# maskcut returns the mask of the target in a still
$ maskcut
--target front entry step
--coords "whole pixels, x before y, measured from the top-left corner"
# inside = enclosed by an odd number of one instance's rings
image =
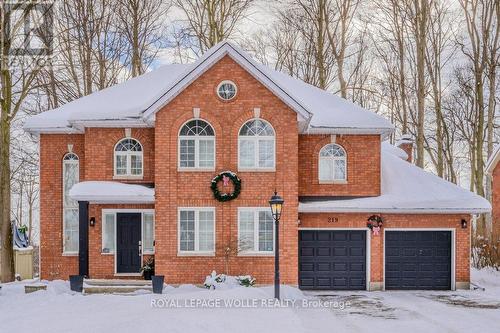
[[[121,294],[132,293],[141,290],[152,291],[152,282],[148,280],[125,280],[103,279],[84,279],[83,294],[105,294],[109,293],[116,294]]]

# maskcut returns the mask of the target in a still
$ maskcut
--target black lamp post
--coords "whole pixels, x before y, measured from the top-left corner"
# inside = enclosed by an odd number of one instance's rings
[[[279,221],[281,216],[284,200],[278,195],[276,190],[274,194],[269,201],[273,218],[275,222],[275,248],[274,246],[275,254],[275,273],[274,288],[275,298],[280,300],[280,283],[279,260]]]

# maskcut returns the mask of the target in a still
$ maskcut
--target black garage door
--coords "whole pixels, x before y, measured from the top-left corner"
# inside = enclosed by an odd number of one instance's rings
[[[366,231],[360,230],[337,230],[333,231],[305,230],[299,232],[299,285],[301,289],[311,289],[324,290],[328,289],[345,290],[366,290]]]
[[[385,236],[385,289],[413,290],[417,289],[434,290],[447,290],[451,289],[451,231],[386,231]]]

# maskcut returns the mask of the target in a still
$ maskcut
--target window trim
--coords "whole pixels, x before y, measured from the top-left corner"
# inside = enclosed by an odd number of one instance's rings
[[[222,101],[227,102],[231,101],[235,99],[238,93],[238,87],[234,81],[228,80],[223,80],[217,85],[216,90],[216,94],[218,98]],[[235,88],[235,92],[234,96],[229,99],[224,99],[224,98],[220,96],[219,91],[220,87],[224,84],[230,84],[234,86]]]
[[[76,153],[72,152],[67,152],[62,159],[62,219],[62,256],[75,256],[79,254],[79,250],[75,251],[65,251],[66,223],[65,218],[66,214],[66,210],[73,209],[71,210],[75,209],[79,212],[78,202],[76,207],[66,207],[66,196],[65,189],[66,183],[65,172],[66,164],[77,164],[77,171],[78,179],[77,183],[80,182],[80,158]],[[70,155],[75,155],[78,159],[67,160],[65,158]]]
[[[215,171],[216,167],[216,132],[213,125],[208,121],[204,119],[200,118],[192,118],[183,123],[180,127],[178,131],[177,140],[177,165],[178,171],[186,172],[193,171]],[[211,127],[214,134],[213,136],[199,136],[197,135],[193,136],[189,136],[181,135],[180,133],[184,126],[188,123],[194,120],[200,120],[207,123]],[[200,167],[199,164],[199,141],[208,139],[213,141],[214,151],[213,167]],[[181,140],[195,140],[195,167],[185,167],[181,166]]]
[[[117,141],[113,149],[113,179],[143,179],[144,175],[144,147],[141,142],[137,139],[133,137],[126,137]],[[129,139],[134,140],[140,145],[141,149],[140,153],[131,151],[121,152],[123,151],[116,151],[117,146],[123,141]],[[126,174],[117,174],[117,164],[116,166],[117,159],[117,155],[123,155],[127,156]],[[136,156],[140,154],[141,164],[141,174],[131,174],[131,156]]]
[[[241,218],[240,213],[245,211],[249,211],[254,213],[254,250],[246,250],[242,251],[238,250],[238,256],[274,256],[275,252],[275,240],[276,235],[274,221],[273,222],[272,230],[273,238],[273,251],[258,251],[259,241],[258,236],[259,228],[259,220],[258,213],[264,211],[269,212],[270,208],[268,207],[238,207],[237,213],[238,215],[237,219],[238,225],[237,223],[238,249],[240,245],[240,237],[241,227],[240,229]]]
[[[155,228],[156,224],[155,213],[155,209],[101,209],[101,247],[100,249],[101,255],[115,255],[115,274],[116,272],[116,258],[117,250],[116,252],[117,228],[117,213],[141,213],[141,244],[144,245],[144,236],[143,232],[144,222],[144,214],[152,214],[153,218],[153,243],[154,245],[155,239]],[[114,216],[114,247],[113,251],[107,252],[103,252],[104,242],[104,226],[105,216],[109,214]],[[155,255],[155,246],[153,245],[153,251],[146,251],[142,250],[143,255]]]
[[[318,182],[321,184],[348,184],[348,155],[346,149],[341,145],[337,143],[331,143],[331,142],[322,146],[318,153]],[[321,168],[321,159],[328,159],[333,162],[333,169],[332,167],[333,175],[333,179],[320,179],[321,172],[320,168]],[[334,145],[340,147],[344,153],[344,157],[321,157],[321,153],[325,147],[330,145]],[[345,161],[345,177],[342,179],[335,179],[335,160],[341,160]]]
[[[266,120],[259,118],[253,118],[244,122],[240,127],[238,131],[238,171],[249,172],[276,172],[276,131],[270,122]],[[248,123],[255,120],[259,120],[266,123],[270,126],[273,131],[274,135],[272,136],[241,136],[240,133],[243,127]],[[258,141],[263,139],[266,140],[273,140],[273,154],[274,152],[273,161],[273,167],[259,167],[259,145]],[[241,166],[241,153],[241,143],[242,139],[246,140],[250,140],[254,142],[256,148],[254,152],[254,166],[250,167]]]
[[[178,207],[177,212],[177,256],[215,256],[216,250],[216,212],[215,207]],[[212,211],[214,216],[213,223],[213,239],[214,249],[211,251],[204,251],[196,250],[197,246],[199,249],[199,213],[202,211]],[[191,251],[181,250],[181,224],[181,211],[195,211],[195,225],[194,234],[195,238],[194,240],[195,250]]]

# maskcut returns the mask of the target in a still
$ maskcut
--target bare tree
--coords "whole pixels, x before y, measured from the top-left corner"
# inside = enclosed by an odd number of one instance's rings
[[[175,4],[179,7],[184,14],[187,25],[186,33],[195,41],[195,50],[203,53],[210,48],[223,40],[231,38],[237,30],[237,26],[248,12],[255,0],[175,0]]]
[[[162,43],[165,28],[164,21],[170,7],[170,3],[162,0],[118,0],[117,6],[120,32],[125,40],[131,69],[131,75],[134,77],[143,73],[155,57]]]
[[[10,159],[11,139],[11,125],[24,104],[26,99],[34,87],[35,78],[39,73],[39,69],[35,63],[28,63],[23,62],[13,66],[7,57],[12,53],[15,40],[22,36],[21,30],[24,34],[24,18],[28,15],[35,20],[42,20],[48,12],[38,12],[36,16],[32,11],[34,3],[23,4],[19,2],[11,4],[9,11],[5,2],[1,4],[1,10],[2,20],[0,44],[0,115],[0,236],[1,246],[0,250],[1,274],[0,279],[5,282],[14,280],[13,244],[11,224],[11,164]],[[22,11],[23,15],[17,17],[11,14],[16,11]],[[36,35],[38,29],[43,29],[43,25],[33,31]]]

